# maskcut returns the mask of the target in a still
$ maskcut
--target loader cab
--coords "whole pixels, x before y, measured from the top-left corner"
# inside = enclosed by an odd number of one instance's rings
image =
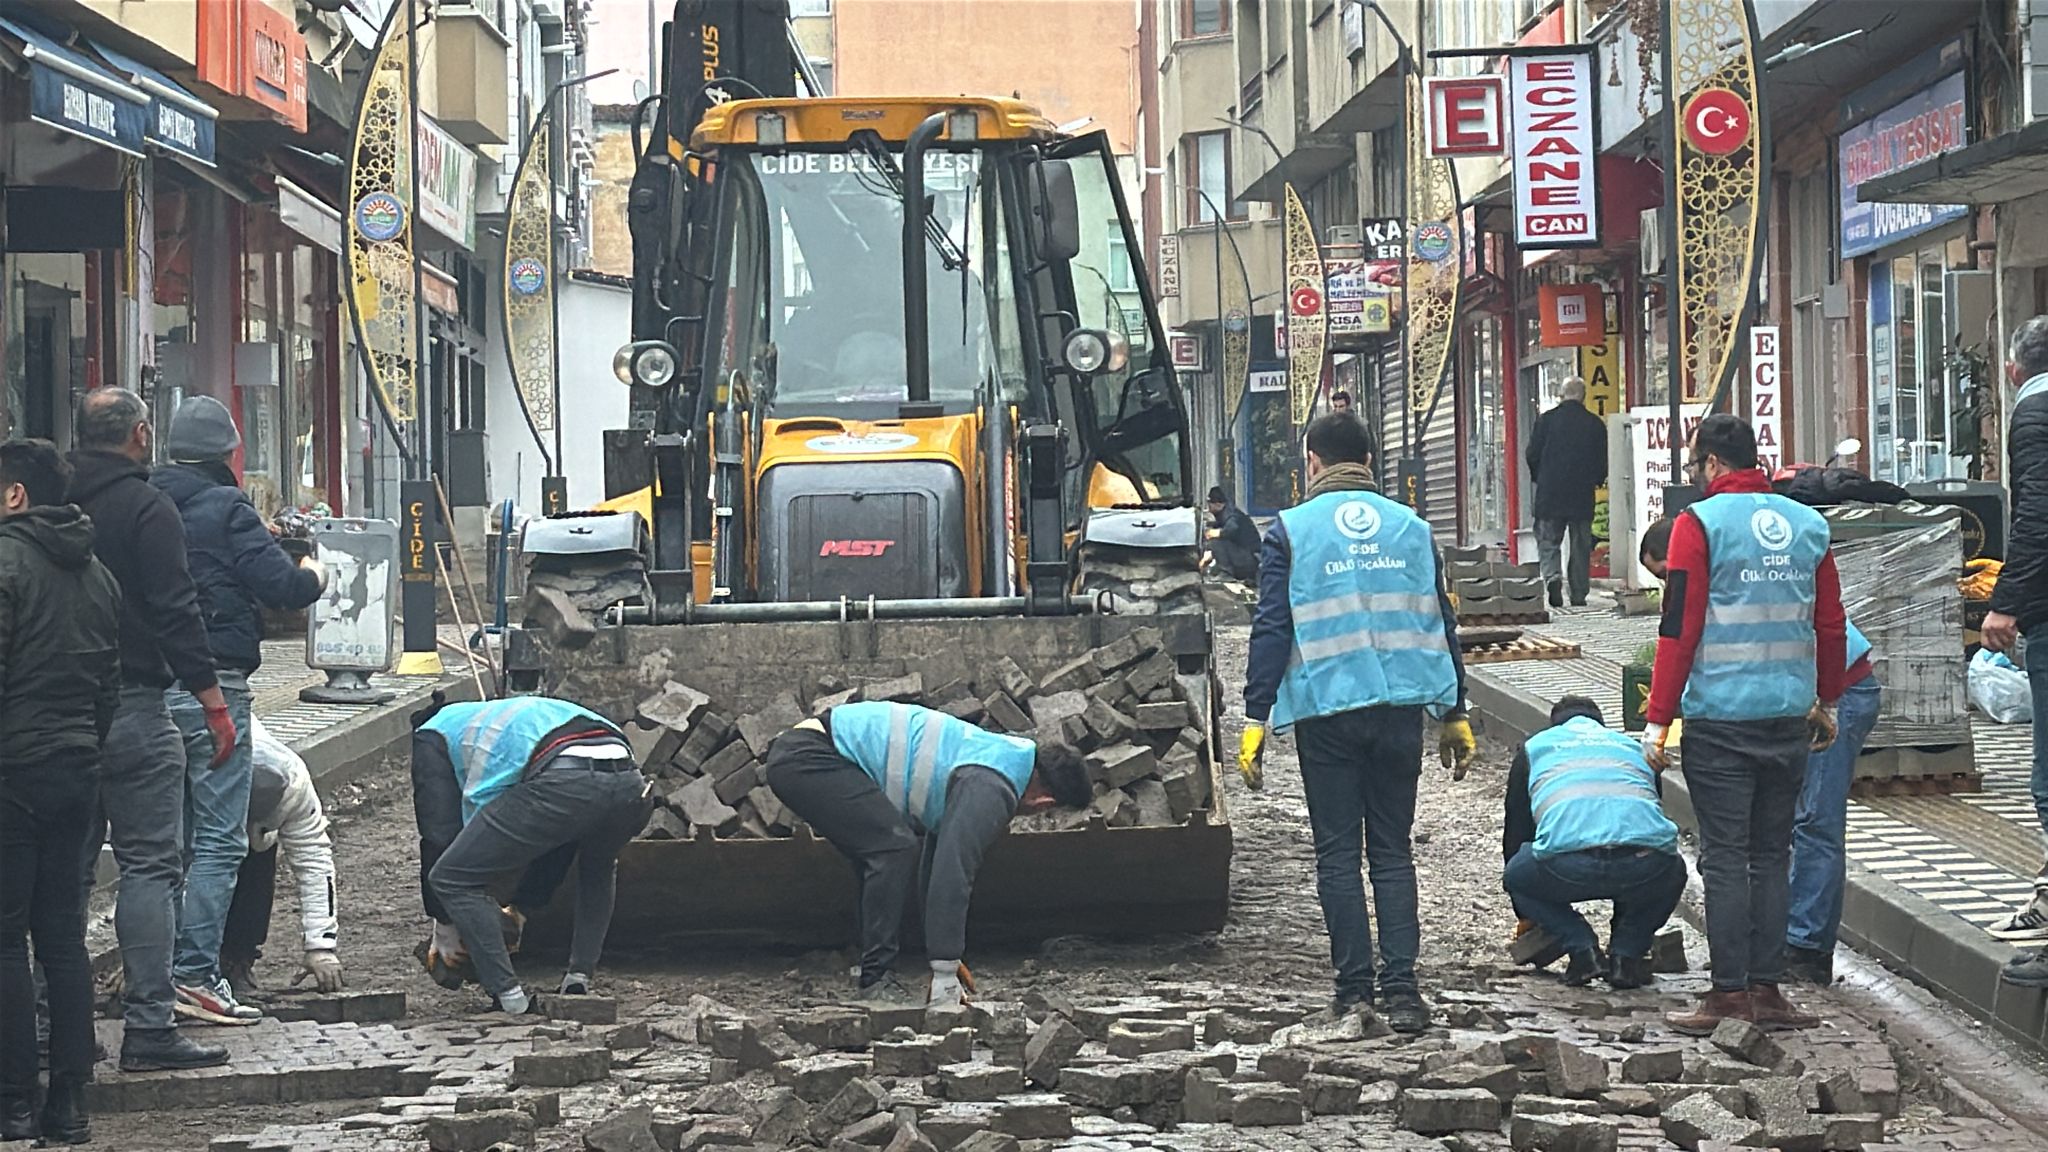
[[[689,254],[706,291],[695,347],[680,348],[679,410],[711,442],[715,599],[942,598],[1015,594],[1024,579],[1021,435],[1026,426],[1057,424],[1065,430],[1059,480],[1064,531],[1077,527],[1090,503],[1186,505],[1186,417],[1105,137],[1063,137],[1026,105],[995,99],[739,100],[705,110],[683,161],[714,199],[703,241]]]

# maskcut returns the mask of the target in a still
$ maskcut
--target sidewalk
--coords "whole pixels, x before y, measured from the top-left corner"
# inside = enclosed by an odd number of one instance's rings
[[[374,766],[375,758],[408,730],[408,717],[435,688],[441,688],[454,698],[474,697],[475,690],[466,662],[443,648],[444,671],[441,677],[379,674],[371,678],[375,686],[395,691],[398,695],[383,705],[314,704],[299,700],[300,689],[325,682],[326,676],[306,666],[303,637],[264,641],[264,664],[251,679],[253,710],[273,736],[287,744],[304,759],[314,780],[326,791]],[[442,627],[442,638],[460,643],[460,631],[453,627]]]
[[[1850,872],[1843,924],[1844,940],[2027,1044],[2048,1050],[2048,995],[1999,984],[1996,972],[2015,951],[1982,931],[2031,896],[2033,875],[2041,862],[2041,836],[2029,790],[2032,728],[1995,724],[1972,714],[1975,760],[1985,791],[1973,794],[1871,797],[1850,800],[1847,844]],[[1618,617],[1609,594],[1596,591],[1588,608],[1553,612],[1553,622],[1527,631],[1580,645],[1580,658],[1476,665],[1469,669],[1472,702],[1506,739],[1543,727],[1552,702],[1574,692],[1595,699],[1617,728],[1620,722],[1622,666],[1642,645],[1655,639],[1656,617]],[[1680,823],[1690,823],[1690,805],[1679,773],[1670,773],[1667,803]]]

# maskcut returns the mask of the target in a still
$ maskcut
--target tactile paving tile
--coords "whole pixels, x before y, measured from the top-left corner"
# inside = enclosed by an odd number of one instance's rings
[[[1985,781],[1982,793],[1851,800],[1845,848],[1849,859],[1974,924],[1989,927],[2031,896],[2033,868],[2039,861],[2041,833],[2030,791],[2032,733],[2030,725],[1998,725],[1973,714],[1972,727],[1976,764]],[[1619,727],[1621,666],[1656,636],[1657,618],[1613,616],[1610,597],[1597,591],[1589,608],[1554,613],[1551,623],[1526,630],[1580,644],[1581,659],[1475,666],[1468,674],[1483,675],[1549,702],[1575,692],[1599,701],[1612,726]]]
[[[301,688],[325,682],[326,675],[305,666],[305,640],[296,638],[264,641],[262,666],[250,678],[253,709],[271,735],[295,749],[318,738],[323,732],[368,713],[403,705],[409,695],[440,682],[438,677],[373,674],[371,684],[398,692],[394,701],[381,705],[314,704],[298,699]],[[466,665],[445,652],[448,673],[465,673]],[[459,630],[443,628],[443,638],[458,638]]]

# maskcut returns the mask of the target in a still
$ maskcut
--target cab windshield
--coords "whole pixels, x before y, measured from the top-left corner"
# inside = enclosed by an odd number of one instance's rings
[[[906,386],[900,153],[878,144],[833,152],[745,153],[725,166],[731,189],[726,206],[723,315],[720,319],[721,380],[738,371],[773,416],[829,415],[860,419],[893,418],[908,397]],[[929,301],[930,399],[949,413],[971,410],[979,400],[1019,400],[1026,388],[996,165],[978,151],[933,151],[925,157],[925,185],[932,209],[923,245]]]

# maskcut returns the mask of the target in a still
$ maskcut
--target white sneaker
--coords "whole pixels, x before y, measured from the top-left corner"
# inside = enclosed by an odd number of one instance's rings
[[[2048,942],[2048,893],[2037,892],[2032,900],[2005,920],[1989,927],[1986,932],[1995,939],[2010,943],[2037,943]]]
[[[174,1010],[178,1016],[220,1025],[241,1026],[252,1025],[262,1018],[262,1012],[256,1008],[238,1003],[227,981],[217,977],[209,983],[177,986]]]

